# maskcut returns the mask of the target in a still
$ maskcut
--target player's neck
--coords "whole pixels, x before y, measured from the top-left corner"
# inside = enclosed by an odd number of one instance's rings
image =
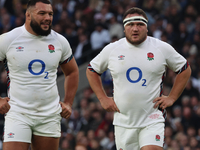
[[[30,25],[26,22],[25,25],[26,30],[31,34],[36,35],[34,36],[38,36],[39,35],[35,33],[32,29]]]

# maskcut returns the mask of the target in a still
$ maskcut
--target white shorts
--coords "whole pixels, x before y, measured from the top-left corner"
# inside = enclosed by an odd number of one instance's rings
[[[35,135],[49,137],[54,137],[56,138],[61,136],[61,126],[60,124],[61,118],[60,114],[56,114],[51,116],[43,117],[45,116],[32,116],[25,114],[14,112],[8,112],[5,117],[4,132],[4,142],[16,141],[21,142],[31,143],[32,134]]]
[[[117,150],[140,150],[143,146],[150,145],[156,145],[162,147],[163,147],[164,141],[164,123],[155,123],[157,124],[152,124],[143,128],[126,128],[118,126],[115,126],[115,138],[116,142]]]

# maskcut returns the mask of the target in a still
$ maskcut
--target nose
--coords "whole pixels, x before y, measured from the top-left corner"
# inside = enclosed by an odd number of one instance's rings
[[[138,31],[138,26],[137,25],[133,25],[132,30],[134,31]]]
[[[52,15],[48,14],[45,15],[45,20],[51,20],[52,19]]]

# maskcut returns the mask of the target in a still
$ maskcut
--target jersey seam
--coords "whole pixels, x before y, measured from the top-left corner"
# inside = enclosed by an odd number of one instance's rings
[[[23,34],[24,34],[24,32],[21,28],[22,32],[22,33],[21,33],[17,36],[15,36],[17,37],[13,39],[12,42],[11,41],[6,50],[6,55],[10,46],[11,45],[12,45],[14,41],[15,41]]]
[[[153,47],[157,50],[160,51],[160,52],[165,59],[166,60],[167,60],[163,53],[162,52],[158,47],[158,46],[153,45],[150,41],[149,43],[149,39],[147,44],[150,43],[152,47]],[[157,40],[156,41],[157,43]],[[171,56],[171,55],[170,54],[170,56]]]
[[[115,52],[112,52],[115,50],[118,45],[119,44],[111,43],[112,45],[112,50],[109,54],[108,59],[109,57],[110,58],[111,54]],[[109,58],[108,64],[110,63],[110,60]],[[123,47],[125,47],[124,44]],[[107,69],[109,69],[108,66]]]
[[[53,36],[52,36],[54,40],[56,40],[61,46],[63,50],[63,46],[60,41]],[[54,33],[57,37],[59,35],[57,34],[52,30],[54,32],[53,35]]]

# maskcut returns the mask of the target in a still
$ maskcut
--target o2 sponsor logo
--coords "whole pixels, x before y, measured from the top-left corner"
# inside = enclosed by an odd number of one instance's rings
[[[29,72],[34,75],[42,75],[40,74],[44,73],[46,65],[45,64],[42,60],[38,59],[35,59],[33,60],[29,63],[28,68]],[[35,63],[40,63],[41,65],[42,66],[40,71],[38,72],[34,72],[32,68],[32,65]],[[45,72],[46,74],[44,78],[47,79],[48,79],[48,72]]]
[[[147,86],[146,83],[146,79],[142,79],[142,73],[141,69],[140,69],[137,67],[132,67],[128,69],[126,73],[126,76],[129,82],[134,83],[136,83],[140,81],[141,79],[143,82],[142,86]],[[135,80],[131,79],[130,75],[131,71],[137,71],[138,73],[138,78]]]

